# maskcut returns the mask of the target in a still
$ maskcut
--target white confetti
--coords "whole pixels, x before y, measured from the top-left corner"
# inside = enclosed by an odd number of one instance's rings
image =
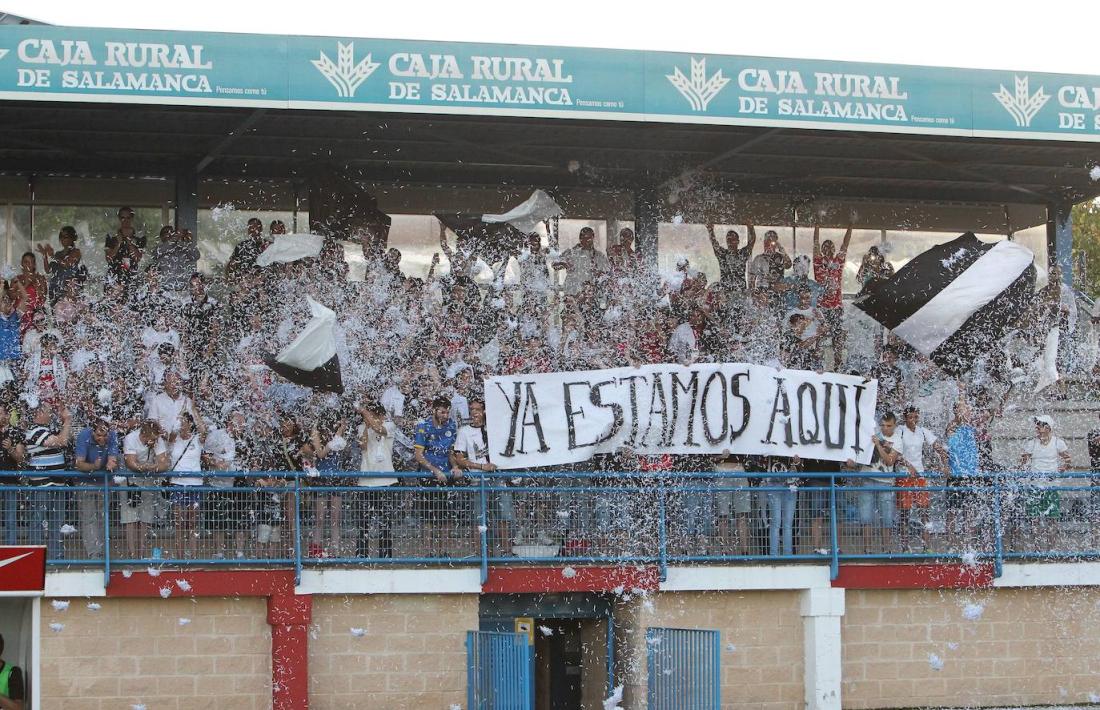
[[[1100,695],[1094,692],[1090,692],[1088,695],[1089,703],[1100,703]]]
[[[561,519],[565,519],[569,518],[571,514],[570,511],[564,510],[557,510],[556,513],[557,517]]]
[[[933,653],[929,653],[928,658],[928,662],[931,669],[935,671],[939,671],[943,669],[944,665],[943,661],[937,654]]]
[[[478,528],[479,533],[486,533],[488,529],[487,526],[483,525],[479,525]]]
[[[50,623],[49,627],[52,631],[57,632],[61,632],[64,628],[64,624],[58,622]]]
[[[567,168],[570,173],[574,173],[578,172],[581,166],[579,161],[575,160],[570,160],[567,165]]]
[[[544,625],[539,625],[539,630],[543,635],[547,637],[552,636],[554,632],[551,628]]]
[[[449,710],[462,710],[461,706],[457,704],[451,704]]]
[[[185,626],[191,623],[191,618],[181,617],[178,620],[178,625],[181,626]]]
[[[355,627],[351,627],[349,630],[352,636],[358,637],[362,637],[366,635],[367,631],[366,629],[362,628]]]
[[[91,611],[97,611],[101,609],[101,604],[94,602],[89,602],[87,605],[87,609]]]
[[[973,621],[980,619],[984,611],[984,606],[976,603],[967,603],[963,609],[963,615],[965,619]]]
[[[978,562],[977,553],[971,550],[963,553],[961,557],[961,564],[972,567],[977,566]]]
[[[1089,176],[1091,180],[1096,181],[1100,181],[1100,165],[1095,165],[1089,172]]]
[[[575,569],[570,566],[566,566],[561,571],[561,575],[567,579],[571,579],[575,577],[577,573]]]
[[[131,706],[131,710],[147,710],[145,704],[132,704]]]
[[[190,583],[186,580],[181,579],[176,581],[177,587],[182,591],[190,591],[192,587],[191,587]]]
[[[672,224],[676,224],[678,225],[684,223],[684,218],[682,214],[677,214],[672,217]]]
[[[127,481],[126,477],[117,475],[113,477],[113,482],[117,485],[126,485]]]
[[[620,685],[614,688],[612,693],[608,698],[603,701],[603,710],[622,710],[620,703],[622,702],[624,686]]]
[[[946,644],[948,649],[953,651],[958,649],[959,645],[958,643],[954,642],[950,642]]]
[[[726,648],[727,651],[732,653],[736,652],[737,648],[736,645],[731,642],[732,643],[727,643]]]
[[[132,571],[127,569],[128,570],[123,570],[122,573],[123,577],[128,579],[132,577],[133,572]]]
[[[148,574],[148,575],[152,577],[156,577],[160,575],[160,570],[151,566],[146,569]]]
[[[170,597],[172,593],[172,588],[167,586],[159,589],[160,596],[166,599]]]
[[[77,532],[77,528],[67,523],[61,526],[59,530],[60,533],[67,536]]]
[[[58,611],[64,611],[68,609],[70,604],[69,600],[53,600],[51,603],[53,608]]]

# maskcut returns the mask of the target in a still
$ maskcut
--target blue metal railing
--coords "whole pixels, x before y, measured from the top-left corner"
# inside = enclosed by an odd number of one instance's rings
[[[52,485],[30,479],[38,473],[0,472],[0,544],[47,544],[50,565],[102,566],[106,579],[117,565],[261,565],[293,567],[298,578],[305,567],[352,565],[479,565],[484,580],[491,565],[515,563],[637,563],[658,565],[663,579],[670,564],[691,562],[826,561],[835,579],[842,561],[936,559],[991,562],[999,576],[1005,559],[1100,558],[1100,536],[1093,532],[1100,519],[1100,474],[1062,473],[1054,480],[1012,472],[959,482],[928,474],[928,485],[912,489],[882,474],[694,472],[684,473],[593,472],[499,472],[476,476],[460,486],[439,486],[417,473],[344,473],[316,478],[295,472],[203,473],[203,486],[164,485],[164,475],[48,472]],[[359,485],[381,477],[401,479],[391,488]],[[84,518],[97,506],[103,521],[90,528]],[[227,477],[237,479],[232,487],[219,486]]]

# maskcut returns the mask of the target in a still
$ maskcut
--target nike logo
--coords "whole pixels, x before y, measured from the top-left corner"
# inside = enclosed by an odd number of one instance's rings
[[[4,560],[0,561],[0,568],[11,564],[19,560],[30,556],[34,554],[33,550],[32,552],[28,552],[21,555]]]

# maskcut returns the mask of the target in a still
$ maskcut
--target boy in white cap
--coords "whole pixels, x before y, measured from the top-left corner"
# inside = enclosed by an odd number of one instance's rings
[[[1031,480],[1034,489],[1025,497],[1025,513],[1027,517],[1037,519],[1031,537],[1041,550],[1053,549],[1053,522],[1060,517],[1060,497],[1058,491],[1052,489],[1055,483],[1054,476],[1067,470],[1072,463],[1066,442],[1053,434],[1054,422],[1050,415],[1035,416],[1036,437],[1026,442],[1022,451],[1020,463],[1023,470],[1042,475]]]

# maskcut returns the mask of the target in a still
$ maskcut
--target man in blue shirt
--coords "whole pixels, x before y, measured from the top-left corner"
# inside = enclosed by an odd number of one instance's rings
[[[82,492],[77,494],[77,499],[82,541],[88,559],[102,559],[104,551],[104,500],[102,490],[104,482],[103,477],[117,469],[120,454],[117,435],[108,419],[97,417],[77,435],[74,453],[74,467],[79,471],[87,473],[87,477],[75,479],[76,486],[101,489],[95,492]]]
[[[444,397],[437,397],[432,401],[432,416],[417,424],[414,431],[414,458],[422,470],[430,472],[438,483],[445,484],[464,478],[461,469],[450,467],[450,454],[456,439],[457,425],[450,417],[450,400]]]

